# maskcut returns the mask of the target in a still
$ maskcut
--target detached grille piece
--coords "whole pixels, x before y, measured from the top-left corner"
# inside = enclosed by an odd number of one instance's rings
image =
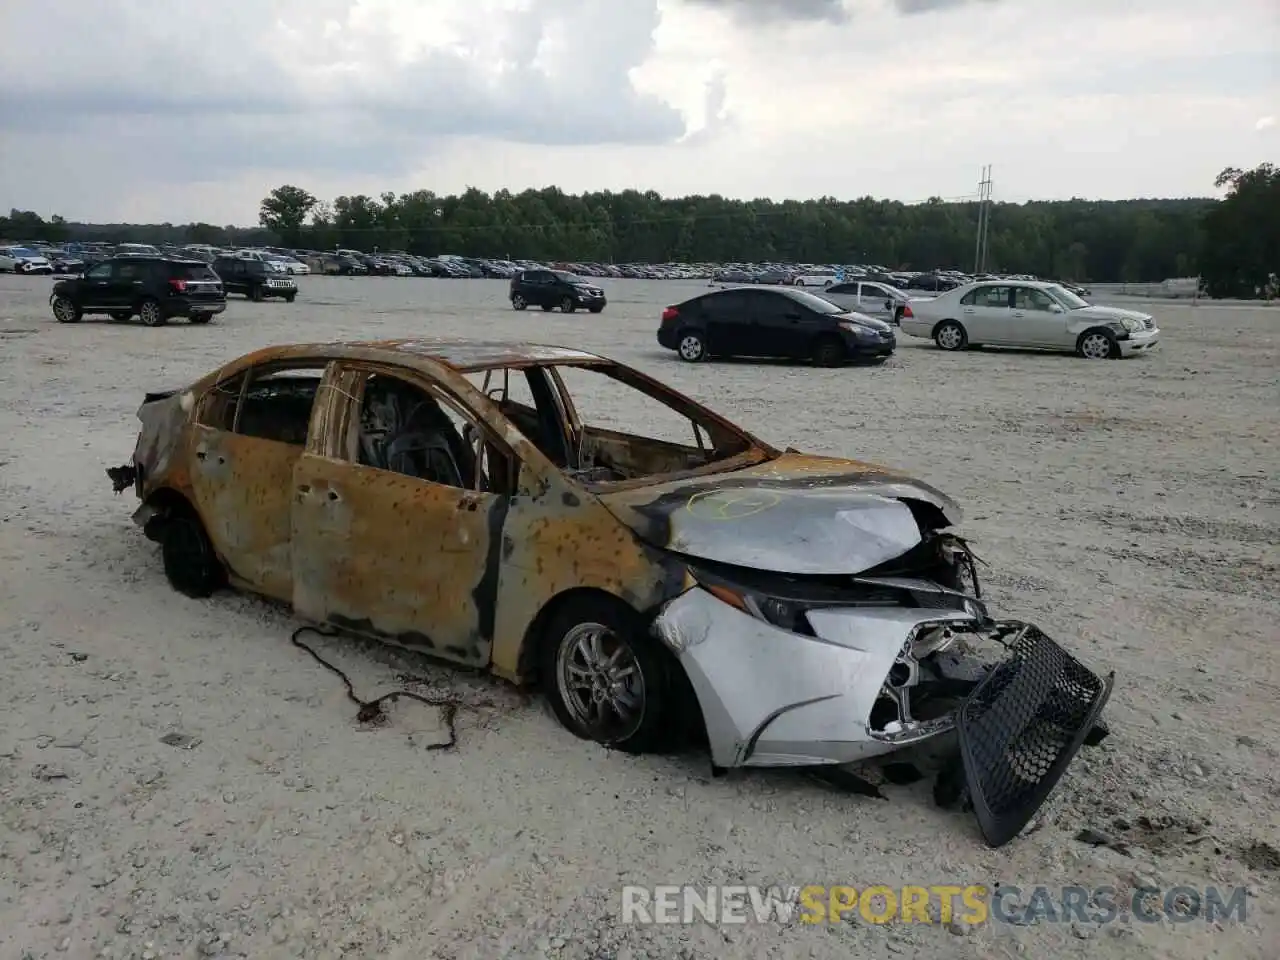
[[[1008,658],[994,667],[957,712],[957,731],[967,785],[982,832],[989,846],[998,847],[1015,837],[1049,795],[1084,742],[1111,693],[1114,674],[1101,679],[1033,625],[1027,625],[1014,637]]]

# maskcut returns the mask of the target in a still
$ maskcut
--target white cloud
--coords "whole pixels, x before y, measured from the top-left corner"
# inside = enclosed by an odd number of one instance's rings
[[[106,43],[102,7],[84,0],[6,6],[0,50],[0,204],[88,219],[252,222],[265,191],[286,181],[320,194],[559,185],[568,190],[634,188],[747,196],[879,195],[908,200],[973,193],[981,165],[995,163],[996,197],[1207,195],[1219,170],[1265,160],[1248,128],[1280,95],[1274,52],[1280,45],[1280,13],[1272,0],[1171,0],[1155,6],[1088,0],[611,0],[226,0],[181,8],[160,0],[114,0]]]
[[[1267,115],[1257,120],[1255,124],[1255,130],[1260,132],[1271,128],[1276,125],[1276,116]]]

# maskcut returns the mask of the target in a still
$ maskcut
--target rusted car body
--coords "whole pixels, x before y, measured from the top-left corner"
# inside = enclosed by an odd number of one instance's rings
[[[290,603],[299,616],[409,647],[519,683],[540,682],[563,724],[580,736],[629,750],[659,749],[693,725],[705,732],[715,767],[841,765],[951,736],[960,773],[989,843],[1004,843],[1029,819],[1094,728],[1111,687],[1029,623],[993,620],[981,596],[972,553],[950,529],[960,518],[954,502],[930,486],[874,464],[781,451],[634,369],[589,353],[558,347],[468,341],[402,340],[277,346],[235,360],[183,390],[148,396],[139,411],[142,428],[131,463],[108,471],[118,492],[133,486],[141,504],[134,518],[161,547],[167,575],[179,591],[202,597],[227,584]],[[606,394],[570,387],[581,377],[623,391],[623,399],[599,409],[631,412],[631,422],[654,422],[664,410],[687,430],[684,441],[601,425],[579,408]]]

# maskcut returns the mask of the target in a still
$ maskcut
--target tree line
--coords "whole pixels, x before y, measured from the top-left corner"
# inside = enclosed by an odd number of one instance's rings
[[[423,255],[449,253],[469,256],[605,262],[715,262],[877,263],[894,269],[973,268],[978,214],[977,202],[946,202],[937,197],[919,205],[867,198],[845,201],[829,197],[809,201],[735,200],[716,195],[665,198],[650,190],[570,194],[555,187],[520,192],[468,190],[458,195],[440,195],[428,190],[397,194],[340,196],[326,203],[299,186],[283,185],[262,200],[259,226],[83,224],[15,210],[0,220],[0,235],[16,240],[109,240],[124,242],[242,244],[264,243],[311,249],[401,250]],[[1280,169],[1265,163],[1252,170],[1225,169],[1215,184],[1228,190],[1225,199],[1081,200],[992,204],[987,269],[1088,282],[1138,282],[1201,275],[1215,296],[1252,295],[1280,265]]]

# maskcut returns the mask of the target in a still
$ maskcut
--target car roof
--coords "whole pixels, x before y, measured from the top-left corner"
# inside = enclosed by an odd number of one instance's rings
[[[250,364],[307,357],[324,356],[336,358],[373,359],[412,364],[413,360],[429,360],[451,368],[458,372],[471,372],[500,367],[525,367],[549,364],[584,364],[615,363],[607,358],[579,350],[555,345],[470,339],[414,338],[373,341],[335,341],[285,345],[267,348],[242,359]]]

